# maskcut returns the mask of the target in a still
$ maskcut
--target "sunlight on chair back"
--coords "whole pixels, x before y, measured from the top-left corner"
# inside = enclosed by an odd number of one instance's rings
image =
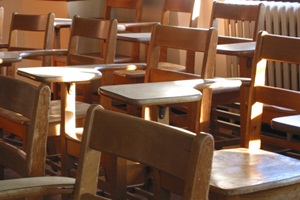
[[[263,105],[259,103],[277,106],[294,110],[296,113],[300,113],[300,92],[276,87],[265,86],[265,78],[267,66],[265,62],[270,61],[282,62],[290,64],[300,64],[300,57],[298,56],[300,51],[300,38],[268,34],[265,32],[260,32],[258,36],[255,55],[253,61],[250,90],[251,95],[247,103],[248,107],[248,111],[247,116],[248,122],[245,128],[247,132],[243,141],[245,146],[248,146],[251,140],[260,140],[261,124]]]

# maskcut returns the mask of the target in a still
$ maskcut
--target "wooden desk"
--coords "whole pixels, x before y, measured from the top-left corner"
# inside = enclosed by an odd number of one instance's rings
[[[129,84],[119,85],[103,86],[99,88],[99,93],[102,95],[125,102],[131,105],[142,106],[159,105],[163,105],[175,103],[182,103],[186,102],[197,101],[201,99],[201,93],[189,85],[194,85],[200,82],[204,83],[205,82],[201,79],[198,80],[175,81],[167,82],[155,82],[151,83]]]
[[[6,51],[0,52],[0,66],[8,66],[12,64],[12,63],[19,62],[24,58],[28,57],[37,56],[56,55],[60,55],[68,53],[66,49],[42,49],[40,50],[35,50],[17,51]]]
[[[118,85],[104,86],[100,87],[98,91],[100,95],[104,95],[104,96],[124,102],[124,103],[136,106],[158,106],[160,110],[162,108],[164,109],[170,104],[182,103],[199,101],[201,99],[202,95],[200,91],[201,90],[208,87],[214,88],[231,87],[237,87],[241,84],[241,80],[233,80],[223,79],[208,79],[206,80],[202,79],[186,80],[163,82],[144,83],[136,84],[128,84]],[[157,120],[168,124],[168,119],[166,119],[160,115],[157,116]]]
[[[151,32],[140,32],[136,33],[132,32],[127,32],[125,33],[118,33],[117,35],[117,39],[129,42],[137,42],[142,43],[149,44],[151,36]],[[158,22],[135,22],[133,23],[119,23],[120,25],[124,25],[126,29],[131,28],[135,28],[150,27],[154,25],[160,23]]]
[[[253,57],[255,49],[256,43],[257,42],[241,42],[241,43],[221,44],[217,45],[217,53],[220,54],[235,56],[239,57],[240,73],[240,77],[246,77],[250,78],[251,74],[251,61]]]
[[[130,42],[137,42],[144,43],[148,45],[150,41],[151,35],[151,33],[150,32],[147,32],[143,33],[118,33],[117,35],[117,39]]]
[[[19,52],[0,52],[0,67],[5,67],[11,65],[12,63],[19,62],[22,60],[22,57]]]
[[[100,87],[98,91],[100,95],[103,95],[112,99],[118,100],[130,105],[139,106],[158,106],[158,112],[155,121],[157,121],[168,124],[170,120],[165,115],[168,110],[167,108],[169,104],[191,102],[199,101],[201,98],[201,93],[190,85],[195,85],[198,83],[203,83],[205,82],[201,79],[197,80],[176,81],[166,82],[143,83],[137,84],[128,84],[118,85],[104,86]],[[147,119],[149,115],[143,115],[143,117]]]
[[[285,199],[286,196],[289,199],[297,199],[294,194],[298,192],[300,185],[300,180],[294,177],[299,177],[300,164],[299,160],[290,158],[282,155],[262,150],[256,150],[252,151],[244,148],[235,148],[231,149],[225,149],[214,152],[213,162],[210,185],[210,199],[256,199],[272,199],[277,196],[277,199]],[[251,192],[251,197],[247,196]],[[257,194],[254,198],[253,194]]]
[[[64,148],[65,142],[65,132],[69,135],[75,136],[76,132],[76,111],[75,107],[76,99],[76,83],[84,82],[88,82],[95,79],[100,79],[102,75],[99,71],[94,69],[88,68],[83,68],[79,66],[75,67],[42,67],[24,68],[18,69],[17,74],[28,78],[37,81],[45,83],[51,83],[55,82],[60,83],[61,87],[61,124],[60,128],[61,148],[65,149]],[[62,152],[62,160],[64,161],[65,158],[64,151],[60,151]],[[62,164],[62,173],[67,174],[64,170]]]
[[[75,67],[39,67],[25,68],[21,68],[17,70],[17,74],[39,82],[47,83],[51,83],[55,82],[60,83],[62,88],[61,91],[62,92],[61,97],[61,112],[62,118],[61,123],[61,127],[65,127],[66,130],[64,132],[64,128],[61,128],[61,133],[67,132],[71,134],[75,133],[75,101],[76,83],[84,82],[88,82],[92,80],[101,78],[101,74],[98,70],[87,68],[89,69],[73,66]]]
[[[291,116],[279,117],[272,119],[271,124],[272,128],[277,130],[282,131],[289,133],[296,134],[300,135],[300,115],[293,115]]]
[[[141,106],[160,105],[164,105],[178,103],[182,103],[200,100],[201,96],[200,90],[204,89],[209,87],[213,89],[228,88],[233,88],[240,87],[241,83],[241,80],[232,78],[215,78],[213,79],[203,79],[181,80],[177,81],[157,82],[145,83],[129,84],[117,85],[103,86],[98,89],[99,94],[115,99],[119,100],[132,105]]]

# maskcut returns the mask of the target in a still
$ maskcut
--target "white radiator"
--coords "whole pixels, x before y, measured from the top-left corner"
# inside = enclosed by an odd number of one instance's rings
[[[300,37],[300,3],[263,1],[259,1],[264,3],[266,7],[265,18],[265,30],[269,33],[291,36]],[[296,90],[300,91],[300,67],[296,65],[287,65],[287,63],[284,67],[282,63],[268,63],[267,80],[267,84],[273,86]],[[230,76],[237,76],[236,72],[239,70],[232,70],[233,74],[227,74]],[[230,61],[231,62],[230,67],[231,69],[234,64]]]

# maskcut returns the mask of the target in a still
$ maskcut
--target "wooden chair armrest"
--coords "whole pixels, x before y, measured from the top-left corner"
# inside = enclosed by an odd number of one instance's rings
[[[67,55],[68,51],[67,49],[43,49],[39,50],[28,50],[20,51],[20,56],[24,57],[41,56],[58,55]]]
[[[106,64],[100,65],[94,68],[95,69],[96,69],[100,71],[104,71],[109,70],[107,71],[122,70],[137,70],[141,69],[145,70],[146,68],[146,63],[124,63],[120,64]]]
[[[230,77],[226,78],[226,80],[231,81],[239,81],[243,84],[249,85],[251,81],[251,78],[241,77]]]
[[[150,27],[159,23],[160,22],[135,22],[129,23],[123,22],[125,23],[119,23],[119,25],[121,25],[125,27],[126,29],[131,28],[137,28]]]
[[[62,28],[69,28],[72,24],[72,19],[68,18],[55,18],[54,25],[54,27],[59,29]]]
[[[59,177],[53,176],[49,177],[45,176],[43,177],[36,177],[24,178],[5,180],[0,180],[0,199],[11,199],[20,198],[39,195],[46,196],[44,195],[59,194],[71,194],[74,188],[75,180],[74,178],[64,177]]]
[[[253,40],[249,38],[233,37],[222,36],[218,36],[218,44],[224,44],[237,43],[248,42],[252,42]]]
[[[198,85],[197,85],[193,88],[200,90],[207,88],[211,88],[212,89],[214,93],[218,93],[218,91],[228,90],[237,89],[241,86],[243,82],[242,79],[244,78],[238,79],[240,78],[214,78],[210,79],[203,79],[204,81],[205,82]],[[245,79],[244,81],[246,81]]]

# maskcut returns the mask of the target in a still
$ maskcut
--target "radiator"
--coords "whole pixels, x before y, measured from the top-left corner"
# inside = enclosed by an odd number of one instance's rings
[[[264,25],[264,29],[269,33],[289,36],[300,37],[300,3],[285,2],[259,1],[264,3],[266,7]],[[300,68],[298,65],[269,62],[266,80],[268,85],[284,88],[300,91]],[[238,68],[237,61],[232,58],[227,58],[227,65],[230,70],[228,70],[228,76],[237,76]],[[247,33],[242,37],[248,37],[252,33]],[[249,29],[251,31],[251,24]],[[240,37],[241,35],[236,34]]]

